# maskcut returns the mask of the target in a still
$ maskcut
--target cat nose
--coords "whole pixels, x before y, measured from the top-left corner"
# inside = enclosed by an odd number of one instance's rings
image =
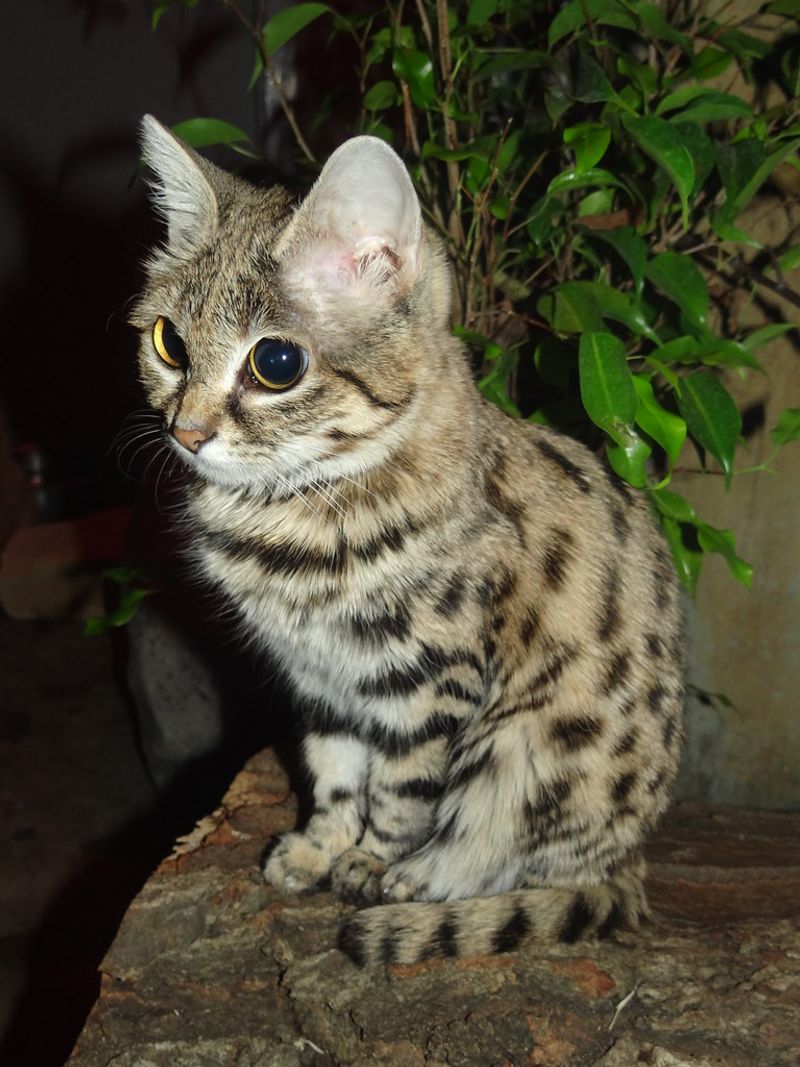
[[[185,448],[189,451],[196,454],[200,447],[214,436],[214,432],[206,428],[202,428],[195,426],[188,428],[179,427],[174,421],[171,427],[171,432],[175,439]]]

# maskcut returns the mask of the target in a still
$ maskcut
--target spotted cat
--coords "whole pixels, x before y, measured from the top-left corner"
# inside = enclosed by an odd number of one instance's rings
[[[379,139],[359,136],[338,148],[299,207],[280,187],[264,191],[217,169],[147,116],[143,124],[144,152],[168,235],[147,265],[147,285],[132,317],[141,332],[140,369],[149,402],[163,415],[164,434],[194,478],[185,506],[198,568],[233,603],[252,642],[269,650],[293,684],[304,721],[303,754],[313,781],[313,812],[304,828],[281,837],[263,868],[267,881],[284,892],[330,887],[359,906],[341,928],[339,944],[358,964],[512,950],[527,940],[604,936],[617,924],[635,925],[646,911],[639,846],[668,801],[681,740],[682,644],[679,596],[670,558],[642,500],[580,444],[547,428],[509,418],[480,397],[451,330],[451,271],[439,240],[424,224],[410,177],[396,154]]]

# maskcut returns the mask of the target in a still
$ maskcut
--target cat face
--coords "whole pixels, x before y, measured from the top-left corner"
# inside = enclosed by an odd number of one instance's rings
[[[196,474],[220,485],[291,489],[366,471],[402,443],[415,421],[417,409],[441,362],[435,336],[446,330],[449,310],[447,269],[435,241],[423,231],[417,198],[401,160],[381,141],[366,136],[348,141],[332,156],[305,201],[294,211],[283,189],[260,190],[209,165],[148,116],[143,123],[145,159],[155,176],[154,196],[168,226],[168,242],[147,264],[147,285],[131,319],[141,332],[140,373],[150,404],[162,413],[171,444]]]

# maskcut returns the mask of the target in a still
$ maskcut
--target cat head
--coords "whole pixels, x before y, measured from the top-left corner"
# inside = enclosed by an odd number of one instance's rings
[[[144,158],[151,172],[154,201],[167,226],[166,242],[147,263],[147,284],[131,318],[141,332],[140,373],[150,403],[161,412],[172,444],[198,476],[219,484],[243,487],[297,486],[363,472],[402,444],[442,368],[449,337],[450,275],[438,241],[423,227],[418,199],[406,169],[391,148],[375,137],[356,137],[333,153],[307,197],[295,208],[282,188],[259,189],[217,168],[191,150],[149,115],[142,124]]]

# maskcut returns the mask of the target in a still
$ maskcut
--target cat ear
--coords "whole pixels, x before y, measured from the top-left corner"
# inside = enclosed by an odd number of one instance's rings
[[[141,125],[143,159],[154,175],[151,186],[154,203],[168,225],[168,250],[180,256],[194,253],[212,238],[216,230],[218,218],[217,200],[208,175],[211,167],[151,115],[144,115]]]
[[[419,201],[405,166],[393,150],[378,137],[360,136],[347,141],[332,154],[312,189],[300,207],[277,249],[278,256],[291,262],[290,273],[299,272],[305,284],[340,289],[359,279],[370,287],[411,282],[415,273],[422,229]]]

